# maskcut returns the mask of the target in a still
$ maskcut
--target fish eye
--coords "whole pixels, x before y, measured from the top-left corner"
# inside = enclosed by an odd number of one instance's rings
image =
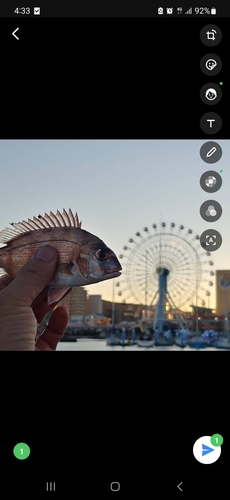
[[[96,258],[99,260],[106,260],[108,259],[108,255],[106,251],[102,249],[100,249],[96,251]]]

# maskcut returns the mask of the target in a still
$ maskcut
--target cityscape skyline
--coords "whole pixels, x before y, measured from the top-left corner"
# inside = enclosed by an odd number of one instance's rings
[[[183,224],[187,229],[191,228],[198,235],[210,228],[217,230],[222,235],[223,241],[221,247],[210,255],[214,262],[213,271],[230,268],[228,252],[230,245],[230,235],[228,229],[228,222],[230,215],[228,196],[230,176],[227,161],[230,151],[230,141],[217,140],[222,150],[222,156],[217,163],[209,164],[203,161],[200,155],[201,146],[210,140],[206,138],[202,141],[174,140],[65,140],[61,141],[49,140],[0,140],[0,158],[4,181],[1,198],[0,231],[9,226],[9,222],[19,222],[50,211],[54,212],[71,209],[77,212],[82,223],[82,228],[101,238],[119,257],[128,241],[146,226],[159,225],[163,221],[169,226],[173,222],[177,225]],[[120,278],[110,280],[84,287],[90,295],[100,294],[104,300],[112,300],[114,287],[117,301],[119,291],[116,285]],[[222,185],[219,191],[209,194],[200,187],[200,178],[204,172],[209,170],[221,171]],[[210,224],[200,216],[200,207],[208,199],[216,200],[222,206],[222,215],[219,220]],[[209,306],[214,308],[215,300],[215,276]],[[125,300],[124,294],[120,300]]]

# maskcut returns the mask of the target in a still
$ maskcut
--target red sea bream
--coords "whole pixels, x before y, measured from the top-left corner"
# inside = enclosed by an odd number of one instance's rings
[[[76,286],[84,286],[119,276],[122,268],[116,256],[112,250],[108,248],[104,242],[96,236],[82,229],[77,214],[73,215],[70,208],[68,214],[64,209],[62,215],[58,210],[55,216],[52,212],[43,216],[34,217],[20,223],[12,223],[12,228],[4,230],[0,232],[0,243],[4,243],[7,245],[0,249],[0,266],[9,275],[14,279],[21,269],[36,252],[38,248],[44,245],[51,245],[58,251],[59,258],[56,270],[52,279],[48,284],[48,294],[47,296],[48,304],[52,304],[60,300],[69,288]]]

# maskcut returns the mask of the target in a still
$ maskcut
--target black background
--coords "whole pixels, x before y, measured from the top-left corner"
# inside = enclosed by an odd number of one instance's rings
[[[1,353],[1,403],[3,473],[31,473],[57,476],[71,470],[74,474],[95,473],[114,475],[144,473],[154,476],[163,473],[200,474],[211,483],[214,474],[223,473],[229,461],[228,400],[226,396],[228,376],[228,364],[219,353],[200,354],[194,353],[125,353],[59,353],[53,354],[35,353],[32,359],[29,353]],[[187,19],[76,19],[5,19],[1,24],[1,42],[4,49],[1,76],[1,122],[0,138],[5,139],[207,139],[229,139],[228,111],[229,107],[227,56],[229,21],[225,19],[194,19]],[[211,80],[216,83],[224,81],[222,101],[212,108],[201,102],[199,95],[200,89],[208,80],[199,67],[201,57],[213,50],[201,44],[199,35],[203,25],[212,23],[219,25],[223,33],[222,42],[212,51],[223,60],[222,72]],[[221,459],[207,468],[193,459],[192,448],[195,440],[202,436],[219,433],[224,436]],[[221,115],[223,122],[222,130],[214,136],[207,136],[198,128],[201,115],[212,110]],[[12,452],[14,445],[25,441],[31,448],[31,456],[25,461],[16,460]],[[14,38],[11,32],[18,27],[20,41]],[[4,188],[4,170],[1,183]]]
[[[200,41],[200,32],[203,26],[210,23],[210,19],[152,19],[26,19],[5,19],[1,36],[8,51],[8,68],[3,72],[2,85],[3,103],[0,138],[72,139],[203,139],[205,135],[200,128],[200,118],[204,113],[212,111],[219,114],[223,121],[222,130],[214,137],[225,139],[229,137],[228,111],[229,107],[229,94],[226,90],[228,59],[227,48],[228,20],[220,18],[213,21],[221,28],[223,35],[220,44],[213,48],[207,47]],[[210,107],[202,102],[199,94],[202,86],[209,83],[224,82],[222,99],[217,105]],[[199,64],[202,57],[211,52],[218,54],[224,64],[221,72],[210,79],[201,72]],[[11,32],[18,28],[19,41],[13,37]]]

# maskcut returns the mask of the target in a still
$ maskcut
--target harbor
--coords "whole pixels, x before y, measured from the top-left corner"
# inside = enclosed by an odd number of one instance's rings
[[[130,352],[143,351],[183,351],[187,352],[192,351],[216,351],[217,349],[210,347],[201,348],[201,349],[192,348],[188,346],[182,348],[176,345],[170,346],[157,346],[153,345],[152,347],[139,347],[137,344],[121,346],[123,345],[107,345],[103,339],[85,339],[81,338],[74,342],[60,342],[57,347],[57,351],[126,351]]]
[[[230,314],[229,306],[230,294],[230,272],[218,270],[215,277],[214,264],[210,251],[202,249],[199,236],[191,229],[175,223],[160,222],[149,227],[143,227],[143,233],[138,231],[123,248],[124,253],[119,254],[123,271],[122,276],[112,282],[112,302],[105,301],[98,295],[89,295],[89,303],[88,315],[71,315],[65,335],[58,350],[124,350],[128,351],[147,350],[215,350],[230,350],[230,330],[229,326]],[[212,291],[216,291],[216,308],[211,304]]]

